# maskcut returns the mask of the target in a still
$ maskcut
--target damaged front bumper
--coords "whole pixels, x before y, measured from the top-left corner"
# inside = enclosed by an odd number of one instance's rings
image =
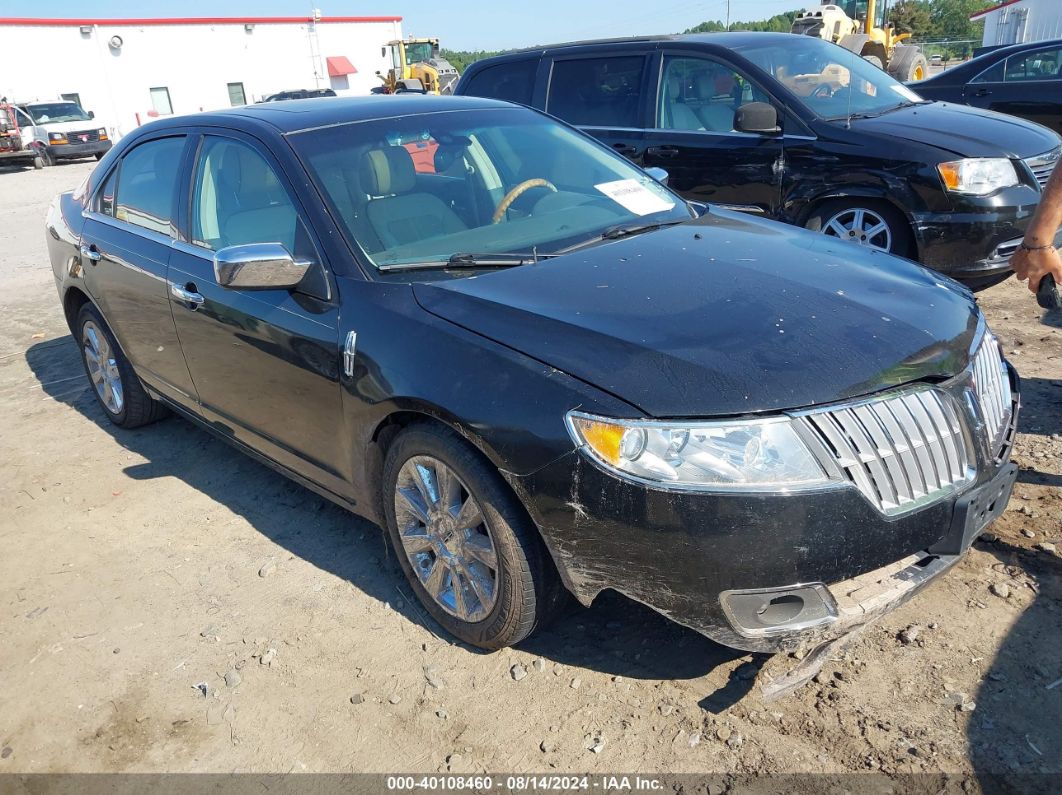
[[[1017,475],[1017,466],[1006,462],[1016,429],[1018,403],[1017,378],[1012,372],[1014,408],[1002,452],[992,461],[981,455],[974,480],[949,496],[903,515],[884,515],[851,486],[785,494],[696,494],[652,488],[612,476],[576,451],[513,483],[537,524],[567,587],[586,606],[603,590],[613,589],[729,647],[764,653],[810,651],[844,637],[903,604],[955,564],[977,536],[1004,511]]]

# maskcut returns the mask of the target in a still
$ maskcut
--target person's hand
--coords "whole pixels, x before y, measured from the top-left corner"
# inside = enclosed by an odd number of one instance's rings
[[[1029,250],[1021,248],[1011,257],[1010,264],[1019,280],[1028,279],[1028,287],[1033,293],[1037,292],[1041,279],[1048,274],[1052,274],[1057,285],[1062,286],[1062,260],[1057,249],[1049,247],[1044,249]]]

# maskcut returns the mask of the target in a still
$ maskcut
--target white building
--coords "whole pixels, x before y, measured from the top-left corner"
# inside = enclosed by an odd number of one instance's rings
[[[1043,41],[1062,38],[1062,0],[1005,0],[971,15],[971,21],[984,21],[983,46],[994,46]]]
[[[59,19],[0,18],[0,95],[14,102],[67,98],[75,100],[110,128],[114,139],[157,116],[211,110],[254,102],[282,90],[331,88],[341,95],[364,95],[380,83],[376,70],[386,73],[392,63],[382,50],[388,41],[402,38],[401,17],[306,17],[275,18]]]

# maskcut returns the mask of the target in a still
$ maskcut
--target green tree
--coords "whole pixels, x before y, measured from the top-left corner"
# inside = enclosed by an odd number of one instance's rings
[[[441,56],[448,61],[456,68],[459,73],[463,73],[468,65],[476,61],[491,57],[500,54],[501,51],[468,51],[441,49]]]
[[[895,5],[890,9],[889,22],[898,33],[911,33],[914,39],[923,39],[929,36],[932,26],[932,3],[928,0],[906,0]]]

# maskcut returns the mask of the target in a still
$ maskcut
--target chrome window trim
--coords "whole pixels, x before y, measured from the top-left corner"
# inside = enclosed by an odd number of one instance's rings
[[[135,234],[146,239],[168,246],[177,241],[174,237],[157,232],[135,224],[120,220],[93,210],[82,210],[83,217],[117,229]],[[171,229],[174,223],[171,221]]]

